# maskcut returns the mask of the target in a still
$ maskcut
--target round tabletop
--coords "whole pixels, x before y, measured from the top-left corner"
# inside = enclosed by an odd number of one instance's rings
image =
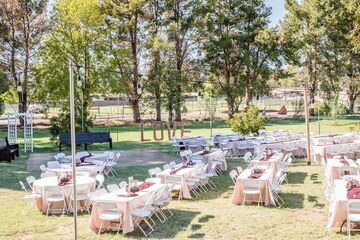
[[[58,178],[56,177],[48,177],[46,178],[42,178],[35,181],[34,180],[33,186],[36,187],[45,187],[54,186],[58,186]],[[91,177],[81,176],[77,176],[76,179],[76,185],[90,185],[95,183],[95,179]],[[64,186],[71,186],[74,184],[70,183],[66,185]]]

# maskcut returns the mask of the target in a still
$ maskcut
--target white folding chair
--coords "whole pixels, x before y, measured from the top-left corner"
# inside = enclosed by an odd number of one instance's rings
[[[360,231],[358,228],[351,228],[351,223],[354,223],[359,224],[360,222],[360,200],[358,199],[354,200],[349,200],[348,202],[347,221],[347,230],[348,236],[350,239],[351,233],[351,231]]]
[[[105,179],[104,176],[105,175],[99,174],[97,175],[96,175],[95,179],[97,183],[97,190],[99,190],[102,186],[104,182]]]
[[[127,182],[123,181],[119,183],[120,190],[121,189],[122,189],[126,187],[128,185]]]
[[[260,186],[260,181],[252,179],[242,179],[243,193],[243,206],[246,202],[246,196],[249,195],[258,195],[258,207],[261,202],[262,202],[262,198]]]
[[[170,168],[171,167],[173,167],[177,164],[173,161],[169,163]]]
[[[170,165],[169,164],[165,164],[164,166],[163,164],[163,169],[165,170],[170,168]]]
[[[243,171],[242,167],[240,166],[238,166],[237,169],[238,174],[240,175]]]
[[[51,161],[47,162],[47,167],[50,168],[60,168],[61,166],[59,162],[57,161]]]
[[[26,179],[26,181],[31,189],[33,190],[33,184],[35,180],[36,180],[34,176],[28,176]]]
[[[153,204],[157,196],[157,192],[154,192],[150,197],[145,204],[146,205],[142,208],[136,208],[131,211],[131,215],[134,217],[134,221],[135,225],[139,228],[146,238],[147,237],[154,231],[154,229],[155,223],[151,217],[153,214],[155,210],[153,206]],[[143,221],[147,224],[150,229],[150,230],[147,234],[144,229],[145,228],[142,228],[140,224]],[[154,225],[153,226],[151,225],[148,220],[151,220]]]
[[[181,177],[174,175],[168,175],[166,176],[165,177],[165,182],[172,185],[172,192],[178,192],[178,200],[182,199],[182,182]]]
[[[40,170],[44,173],[48,170],[47,169],[45,165],[41,164],[40,166]]]
[[[66,205],[65,197],[63,191],[61,187],[57,186],[47,186],[44,191],[45,191],[44,197],[45,195],[45,201],[47,202],[47,206],[46,217],[48,217],[49,213],[54,210],[62,210],[62,215],[65,213]],[[51,209],[51,205],[55,203],[61,203],[63,207],[59,209]]]
[[[29,193],[31,194],[26,194],[24,197],[25,200],[29,201],[29,203],[26,208],[26,210],[31,208],[35,207],[35,203],[37,199],[41,198],[41,195],[33,193]],[[28,193],[28,192],[23,182],[21,181],[19,181],[19,183],[22,189],[27,193]]]
[[[81,211],[85,210],[86,212],[87,210],[90,215],[90,207],[88,204],[88,194],[90,190],[89,186],[87,185],[77,185],[76,194],[76,202],[79,202],[79,206],[80,206],[79,210]],[[74,198],[75,193],[72,190],[70,197],[70,201],[71,199],[69,206],[69,210],[73,211],[73,206],[72,206]],[[84,205],[82,208],[81,203],[82,201]]]
[[[245,162],[248,167],[251,166],[252,154],[251,152],[247,152],[246,154],[245,152],[244,158]]]
[[[236,170],[231,170],[229,174],[235,186],[237,180],[238,174]]]
[[[119,209],[116,203],[107,202],[95,201],[95,205],[98,210],[99,218],[101,222],[99,230],[98,235],[100,235],[104,222],[119,222],[117,232],[117,236],[121,229],[122,223],[122,216],[123,214]]]
[[[107,185],[107,190],[110,192],[116,191],[120,189],[118,185],[116,184],[111,184]]]

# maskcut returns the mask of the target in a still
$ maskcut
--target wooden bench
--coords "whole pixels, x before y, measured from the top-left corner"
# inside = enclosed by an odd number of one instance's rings
[[[87,145],[95,143],[103,143],[108,142],[109,144],[110,149],[112,149],[112,140],[110,136],[110,132],[94,132],[92,133],[76,133],[76,138],[75,136],[76,141],[76,145],[84,144],[85,150],[87,150]],[[70,133],[60,133],[59,136],[59,151],[61,151],[62,144],[63,145],[71,145],[71,137]]]
[[[5,137],[6,143],[8,148],[9,148],[11,153],[16,156],[19,157],[19,145],[17,144],[9,144],[8,139],[9,138]]]
[[[9,144],[8,141],[7,137],[0,139],[0,161],[6,161],[10,162],[15,159],[15,156],[19,156],[19,145],[17,144]]]

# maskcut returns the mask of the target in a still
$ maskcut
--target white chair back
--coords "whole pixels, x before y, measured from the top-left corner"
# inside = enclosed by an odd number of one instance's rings
[[[170,165],[169,164],[165,164],[163,167],[164,171],[165,170],[170,168]]]
[[[60,168],[61,165],[60,164],[58,161],[51,161],[47,162],[47,167],[50,168]]]
[[[47,169],[45,165],[41,164],[40,167],[40,169],[43,173],[47,171]]]
[[[36,180],[34,176],[28,176],[26,179],[27,182],[31,189],[33,189],[33,182]]]
[[[126,187],[127,186],[127,182],[123,181],[119,183],[119,187],[122,189]]]
[[[104,176],[105,175],[99,174],[97,175],[96,175],[95,179],[98,185],[97,184],[97,189],[100,189],[101,188],[103,184],[105,179]]]

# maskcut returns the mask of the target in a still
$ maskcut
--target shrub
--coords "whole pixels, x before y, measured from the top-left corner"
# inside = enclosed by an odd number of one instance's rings
[[[298,98],[300,99],[297,99],[291,102],[294,110],[294,113],[293,118],[297,119],[298,118],[303,114],[304,110],[304,99],[302,98]]]
[[[61,132],[70,132],[70,113],[68,109],[62,109],[58,116],[55,116],[50,119],[50,127],[51,139],[52,141],[56,141],[58,137]],[[88,111],[84,111],[83,115],[84,123],[84,127],[83,131],[85,132],[89,132],[89,128],[94,126],[93,125],[93,118],[89,116]],[[75,121],[75,128],[76,132],[81,132],[82,128],[81,109],[77,109]]]
[[[258,108],[254,105],[249,105],[245,110],[244,112],[233,115],[235,116],[231,119],[228,119],[227,122],[228,126],[232,129],[232,131],[245,135],[251,134],[258,135],[260,129],[263,129],[266,121],[266,117],[259,114],[259,112]]]
[[[345,115],[350,113],[349,109],[343,104],[341,103],[337,103],[335,100],[334,102],[328,103],[324,102],[318,103],[315,104],[314,109],[314,115],[327,116],[335,118],[338,116]]]

